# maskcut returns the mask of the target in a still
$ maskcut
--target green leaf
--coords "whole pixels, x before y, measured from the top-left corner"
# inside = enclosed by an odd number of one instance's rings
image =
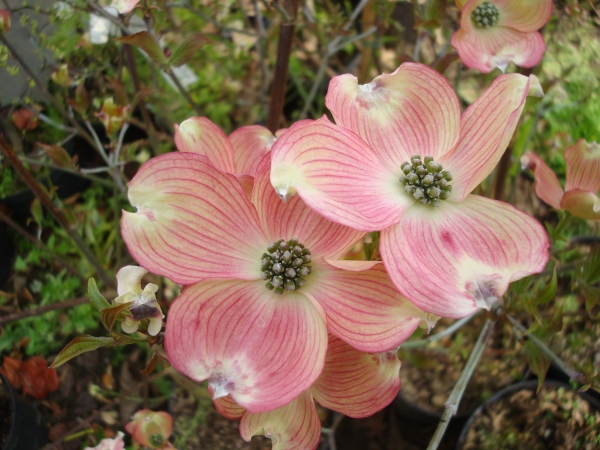
[[[93,277],[88,280],[88,294],[90,298],[90,301],[95,308],[99,311],[101,311],[107,308],[110,308],[110,303],[100,294],[95,281]]]
[[[112,336],[115,342],[113,346],[122,346],[137,343],[146,343],[150,340],[147,338],[136,338],[131,336],[118,333],[114,332],[111,332],[111,336]]]
[[[162,49],[154,37],[149,32],[143,31],[132,35],[116,38],[114,41],[135,46],[139,48],[148,54],[150,58],[163,67],[167,62],[166,58]]]
[[[109,347],[113,345],[115,339],[108,337],[96,337],[88,335],[80,335],[71,341],[57,356],[50,367],[55,368],[60,366],[71,359],[83,353],[95,350],[101,347]]]
[[[557,279],[556,266],[554,269],[552,278],[549,284],[542,289],[538,294],[535,300],[536,305],[548,303],[555,298],[557,290]]]
[[[563,311],[562,307],[558,307],[555,312],[554,316],[549,322],[545,323],[542,330],[534,334],[540,339],[547,342],[557,333],[561,331],[563,327]]]
[[[111,332],[121,312],[127,309],[130,305],[130,303],[122,303],[124,304],[119,304],[104,309],[100,311],[101,313],[101,319],[104,326],[109,332]]]
[[[581,266],[581,278],[588,286],[596,283],[600,281],[600,245],[595,245],[586,257]]]
[[[210,40],[200,33],[195,33],[185,39],[183,43],[176,48],[171,55],[168,61],[168,65],[171,66],[178,67],[188,62],[198,50],[199,50],[205,45],[211,42]]]
[[[600,312],[593,309],[600,301],[600,289],[593,287],[584,287],[583,291],[585,298],[585,304],[586,310],[591,317],[597,319],[595,318],[600,318]]]
[[[30,206],[30,211],[36,223],[41,226],[42,221],[43,217],[43,211],[40,200],[36,197],[32,202]]]
[[[83,80],[77,87],[75,93],[75,99],[78,107],[78,111],[83,115],[88,110],[90,102],[89,99],[89,95],[85,87]]]
[[[39,143],[36,145],[44,149],[47,155],[58,167],[65,168],[75,168],[75,165],[71,157],[64,148],[57,145],[50,145]]]
[[[528,292],[533,278],[532,276],[528,276],[514,282],[510,284],[510,293],[518,296],[524,294]]]
[[[543,384],[546,374],[551,362],[549,358],[543,353],[541,349],[530,340],[528,340],[523,348],[527,360],[528,360],[531,370],[538,378],[538,387],[537,391],[539,392]]]

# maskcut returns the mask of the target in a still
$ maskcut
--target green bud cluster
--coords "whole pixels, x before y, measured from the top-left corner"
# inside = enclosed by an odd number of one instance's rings
[[[410,163],[405,161],[401,166],[404,176],[400,176],[400,181],[405,188],[405,191],[421,203],[436,207],[440,205],[440,200],[444,200],[448,198],[452,190],[452,186],[448,183],[452,180],[452,176],[448,171],[444,171],[442,165],[434,161],[431,156],[426,156],[422,162],[420,155],[412,155]]]
[[[160,434],[158,433],[154,433],[156,434],[151,435],[149,439],[150,443],[155,447],[159,447],[163,445],[165,441],[164,437]]]
[[[487,29],[493,27],[497,25],[499,20],[499,12],[498,8],[489,1],[485,1],[474,9],[471,15],[472,20],[478,28],[483,28]]]
[[[267,248],[268,253],[263,253],[261,261],[261,275],[264,280],[268,280],[265,286],[276,293],[281,294],[286,290],[290,292],[300,289],[306,282],[305,277],[312,272],[312,267],[307,264],[311,264],[311,251],[299,242],[296,237],[287,241],[281,239],[270,244]]]

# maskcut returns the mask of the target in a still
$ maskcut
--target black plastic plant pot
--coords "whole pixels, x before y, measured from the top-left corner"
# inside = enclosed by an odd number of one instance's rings
[[[40,448],[47,444],[48,431],[43,416],[35,409],[33,405],[17,394],[5,377],[0,373],[0,403],[2,410],[0,410],[0,433],[7,432],[7,436],[0,435],[0,449],[2,449],[2,443],[4,443],[3,450],[35,450]],[[8,405],[8,411],[5,410]]]
[[[533,437],[542,448],[576,448],[575,444],[571,445],[555,444],[562,438],[552,433],[559,433],[558,427],[549,425],[543,427],[536,423],[530,426],[535,430],[546,429],[548,434],[541,437],[535,437],[527,427],[526,418],[543,418],[548,416],[550,409],[546,406],[537,410],[537,402],[527,401],[535,396],[538,385],[537,378],[516,383],[503,388],[479,406],[467,420],[459,436],[456,446],[456,450],[484,449],[491,448],[530,448],[529,444],[519,439],[519,433]],[[570,396],[586,402],[589,406],[588,410],[593,414],[600,410],[600,402],[595,396],[588,393],[575,391],[569,384],[560,381],[546,380],[543,385],[544,392],[556,391],[557,395],[554,400],[558,405],[562,400],[558,398],[559,389],[563,388]],[[572,411],[565,411],[563,416],[554,413],[554,417],[566,419],[572,415]],[[514,419],[515,423],[508,425],[494,420]],[[510,402],[513,397],[515,402],[513,405],[501,405],[503,401]],[[485,439],[486,435],[491,443],[482,443],[478,438]],[[500,435],[494,427],[498,428],[504,434]],[[492,427],[480,425],[491,423]],[[513,439],[519,441],[511,444]],[[524,396],[518,396],[522,391]],[[584,446],[583,448],[598,448]],[[516,434],[510,430],[517,430]],[[545,400],[547,404],[551,400]]]
[[[393,401],[392,406],[397,419],[397,425],[401,434],[406,441],[420,448],[426,448],[434,434],[442,417],[443,411],[439,413],[425,409],[403,397],[400,392]],[[472,410],[456,415],[451,419],[439,449],[453,449],[466,422],[472,414]]]

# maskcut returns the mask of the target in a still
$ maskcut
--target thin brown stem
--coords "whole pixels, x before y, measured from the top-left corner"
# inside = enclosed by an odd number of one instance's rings
[[[86,141],[95,148],[96,144],[93,139],[79,123],[72,117],[68,113],[62,105],[55,99],[53,95],[49,93],[45,86],[21,57],[15,48],[7,40],[1,32],[0,35],[0,42],[7,47],[12,56],[16,59],[43,95],[49,99],[49,100],[65,119],[69,121],[71,124]]]
[[[25,167],[13,150],[0,134],[0,148],[2,152],[18,174],[29,187],[34,194],[55,219],[65,230],[82,253],[88,260],[95,270],[98,275],[108,287],[115,287],[114,280],[109,276],[96,257],[82,239],[77,233],[74,226],[70,224],[68,220],[61,210],[56,206],[44,188],[31,174]]]
[[[267,128],[274,133],[279,129],[285,101],[285,97],[289,67],[289,63],[295,26],[295,21],[300,3],[298,0],[287,0],[284,8],[287,14],[289,20],[281,24],[279,32],[279,38],[276,63],[273,76],[269,114],[267,121]]]
[[[6,223],[18,233],[24,237],[41,250],[45,252],[69,272],[80,280],[84,286],[87,284],[87,279],[73,267],[71,265],[68,261],[47,247],[41,240],[37,239],[16,223],[10,219],[10,217],[5,214],[0,210],[0,219]]]
[[[40,315],[50,311],[61,309],[74,307],[89,302],[89,298],[85,297],[81,297],[61,302],[55,303],[34,309],[30,309],[0,317],[0,326],[26,318]]]

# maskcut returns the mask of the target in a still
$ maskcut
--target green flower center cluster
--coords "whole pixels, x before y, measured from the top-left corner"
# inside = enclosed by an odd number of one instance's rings
[[[149,440],[152,445],[156,447],[162,446],[165,442],[165,441],[164,437],[160,434],[157,433],[150,436]]]
[[[304,277],[312,272],[312,267],[307,265],[311,263],[311,251],[299,242],[296,237],[287,241],[281,239],[272,243],[267,247],[268,253],[263,253],[261,261],[261,275],[264,280],[268,280],[265,286],[276,293],[281,294],[286,290],[290,292],[300,289],[306,282]]]
[[[452,190],[452,186],[448,184],[452,179],[451,174],[447,171],[443,171],[442,165],[434,161],[431,156],[426,156],[422,162],[420,155],[412,155],[410,163],[405,161],[401,166],[404,176],[400,176],[400,181],[405,188],[406,192],[417,200],[422,204],[427,204],[433,207],[439,207],[440,201],[448,198]]]
[[[488,29],[488,28],[496,26],[499,20],[499,11],[497,7],[488,1],[484,2],[475,8],[471,15],[472,20],[478,28],[483,28]]]

